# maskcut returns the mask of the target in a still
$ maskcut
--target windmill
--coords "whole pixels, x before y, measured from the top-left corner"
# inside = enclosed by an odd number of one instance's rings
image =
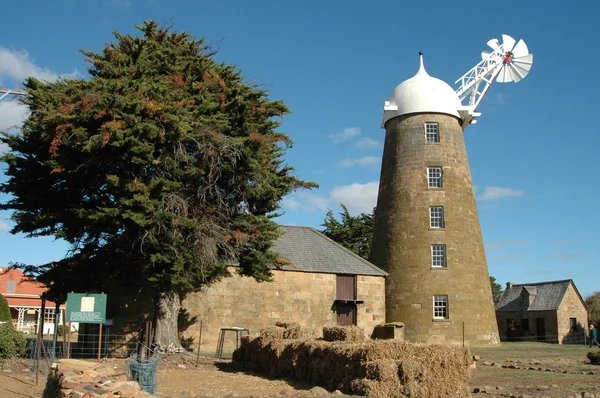
[[[417,74],[397,85],[384,103],[381,127],[386,129],[370,261],[390,274],[386,279],[386,322],[401,322],[405,324],[405,339],[410,342],[473,345],[496,344],[500,341],[480,223],[464,138],[465,128],[479,116],[478,106],[494,81],[502,83],[521,81],[529,72],[534,58],[524,41],[517,42],[509,35],[502,35],[502,42],[496,39],[488,41],[489,51],[483,52],[481,61],[456,81],[460,84],[458,90],[426,72],[422,53]]]
[[[464,105],[458,111],[466,125],[476,123],[475,118],[481,115],[477,111],[478,106],[494,81],[501,83],[518,82],[525,78],[531,69],[533,62],[533,54],[529,53],[526,43],[521,39],[517,42],[510,35],[502,34],[502,44],[496,39],[492,39],[487,42],[492,51],[483,51],[481,55],[482,60],[454,83],[461,86],[455,91]]]

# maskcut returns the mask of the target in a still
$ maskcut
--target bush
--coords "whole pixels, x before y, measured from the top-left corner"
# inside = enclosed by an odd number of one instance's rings
[[[7,301],[4,295],[0,294],[0,321],[7,322],[11,322],[12,319],[10,309]]]
[[[16,331],[10,323],[0,324],[0,363],[7,359],[24,356],[26,351],[26,341],[22,333]]]
[[[595,351],[597,352],[590,352],[587,354],[587,358],[594,364],[600,364],[600,351]]]

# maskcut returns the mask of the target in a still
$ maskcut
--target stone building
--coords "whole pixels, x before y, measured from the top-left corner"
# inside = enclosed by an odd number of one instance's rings
[[[496,305],[496,313],[501,339],[510,341],[529,340],[544,341],[554,343],[583,343],[587,334],[589,322],[587,307],[572,280],[568,280],[522,284],[509,283],[500,300]]]
[[[420,67],[416,75],[397,86],[385,103],[382,126],[386,130],[376,214],[371,262],[389,273],[386,279],[386,322],[404,322],[406,340],[413,342],[428,342],[471,345],[478,344],[495,344],[499,341],[488,271],[463,134],[465,126],[459,112],[462,105],[456,93],[448,84],[426,73],[422,57]]]
[[[182,303],[188,318],[194,319],[194,323],[187,326],[183,334],[183,340],[198,342],[200,320],[203,322],[201,352],[212,352],[216,347],[220,328],[237,327],[249,328],[251,335],[257,335],[260,330],[281,320],[298,322],[302,326],[320,327],[335,325],[358,325],[370,336],[375,326],[385,322],[385,272],[328,238],[314,228],[295,226],[280,226],[282,236],[276,240],[272,249],[279,254],[285,265],[280,269],[273,270],[273,281],[260,283],[251,278],[237,275],[233,266],[231,270],[232,276],[188,296]]]

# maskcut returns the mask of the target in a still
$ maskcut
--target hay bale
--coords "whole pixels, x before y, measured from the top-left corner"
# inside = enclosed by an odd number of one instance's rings
[[[348,394],[367,395],[377,398],[390,398],[402,394],[413,397],[439,398],[448,396],[461,397],[468,397],[467,385],[469,380],[472,357],[468,350],[459,347],[435,345],[418,345],[390,340],[351,342],[336,341],[332,342],[312,340],[290,340],[272,339],[261,336],[252,340],[243,340],[243,355],[234,355],[235,359],[253,370],[261,372],[273,377],[291,377],[325,387],[330,390],[338,389]]]
[[[327,341],[361,341],[365,340],[365,334],[363,329],[356,326],[334,326],[330,327],[323,327],[323,339]]]
[[[288,339],[306,339],[321,338],[321,332],[319,328],[308,326],[310,327],[302,327],[299,323],[295,322],[285,321],[278,321],[275,328],[271,327],[267,328],[266,336],[270,337],[271,335],[275,338]]]
[[[260,330],[259,335],[259,336],[272,339],[283,339],[284,337],[284,329],[280,327],[273,327],[271,326]]]

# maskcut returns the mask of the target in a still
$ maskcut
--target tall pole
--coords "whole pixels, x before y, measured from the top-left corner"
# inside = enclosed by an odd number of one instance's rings
[[[41,306],[39,318],[38,323],[38,334],[37,338],[36,357],[35,365],[36,379],[36,386],[39,381],[39,361],[41,354],[41,346],[43,343],[43,330],[44,322],[45,308],[45,304],[46,300],[43,294],[41,300]]]
[[[55,360],[56,358],[56,347],[58,332],[59,321],[60,313],[60,305],[57,301],[55,308],[54,328],[53,341],[52,350],[54,357]]]

